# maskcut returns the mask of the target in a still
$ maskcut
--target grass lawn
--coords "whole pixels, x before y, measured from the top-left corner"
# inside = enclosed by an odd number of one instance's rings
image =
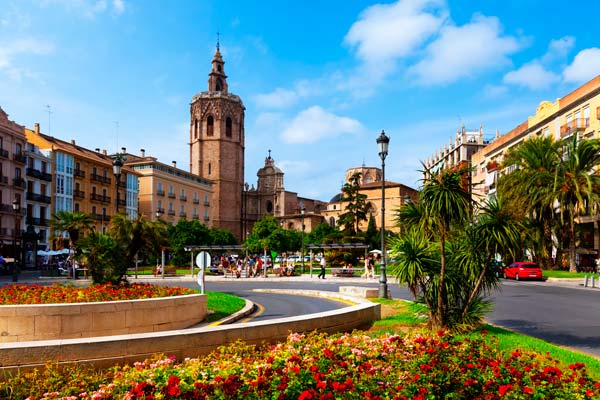
[[[245,300],[236,296],[224,293],[207,291],[207,308],[213,312],[208,316],[208,322],[213,322],[228,316],[242,309],[245,304]]]
[[[589,375],[596,380],[600,380],[600,359],[593,356],[561,347],[542,340],[524,335],[502,328],[486,324],[481,329],[470,334],[480,336],[482,330],[487,331],[490,342],[497,337],[497,345],[500,350],[508,353],[518,349],[528,352],[534,352],[540,354],[548,354],[566,366],[576,363],[582,363],[586,365]],[[373,334],[405,332],[409,330],[426,329],[427,315],[426,308],[422,305],[402,300],[374,299],[372,300],[382,304],[382,319],[375,322],[370,330]]]
[[[543,270],[543,277],[545,278],[549,277],[556,278],[578,278],[583,279],[586,275],[590,276],[591,275],[597,275],[595,274],[581,272],[577,272],[573,273],[568,271],[558,270]]]

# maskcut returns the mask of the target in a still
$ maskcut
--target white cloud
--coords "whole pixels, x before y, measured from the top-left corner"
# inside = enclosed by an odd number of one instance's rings
[[[563,78],[566,82],[583,83],[591,79],[600,73],[600,48],[589,48],[581,51],[576,55],[572,63],[568,66],[567,66],[563,72]]]
[[[125,10],[125,5],[123,0],[113,0],[113,9],[114,13],[119,15],[123,13]]]
[[[282,134],[283,141],[290,144],[299,144],[314,143],[323,139],[336,137],[345,134],[357,134],[365,130],[360,122],[351,118],[338,116],[328,112],[319,106],[313,106],[302,111],[287,125]]]
[[[520,68],[516,70],[508,72],[503,78],[503,82],[510,84],[526,87],[532,90],[539,90],[547,88],[551,85],[560,81],[560,76],[547,70],[537,61],[532,62],[524,65]]]
[[[42,0],[41,3],[44,6],[61,6],[68,10],[82,15],[90,19],[94,18],[98,15],[109,11],[116,15],[122,14],[125,10],[126,6],[124,0],[113,0],[110,4],[108,0]]]
[[[301,161],[283,160],[275,163],[284,173],[289,174],[305,174],[315,169],[314,164],[308,161]]]
[[[17,81],[20,80],[23,75],[28,76],[34,76],[24,69],[15,65],[15,60],[21,55],[45,55],[53,52],[55,46],[51,43],[46,41],[33,38],[26,38],[24,39],[20,39],[7,43],[0,43],[0,70],[6,73],[12,79]]]
[[[276,88],[272,93],[259,94],[254,96],[254,100],[258,107],[280,109],[287,108],[297,103],[301,98],[305,98],[319,93],[321,85],[318,81],[301,80],[294,83],[294,87],[292,89]]]
[[[469,24],[461,26],[447,26],[442,28],[440,37],[428,46],[426,51],[427,55],[424,59],[409,69],[409,73],[415,76],[421,84],[428,85],[450,83],[464,77],[472,76],[482,71],[511,63],[507,55],[519,50],[521,46],[516,38],[509,36],[501,36],[501,25],[496,17],[487,17],[476,13]]]
[[[485,85],[483,91],[485,98],[489,98],[493,99],[501,97],[507,93],[509,88],[504,85]]]
[[[365,62],[374,64],[384,61],[391,60],[408,55],[438,30],[447,17],[447,13],[444,2],[440,0],[400,0],[392,4],[376,4],[364,10],[357,21],[352,26],[343,41],[347,44],[356,47],[358,57]]]
[[[547,52],[542,58],[542,63],[545,63],[564,58],[571,50],[575,44],[575,38],[571,36],[566,36],[561,38],[550,41]]]

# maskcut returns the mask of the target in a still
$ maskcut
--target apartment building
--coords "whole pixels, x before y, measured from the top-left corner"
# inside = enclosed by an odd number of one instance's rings
[[[0,255],[7,257],[14,257],[16,249],[21,248],[20,243],[24,226],[25,183],[24,172],[26,165],[24,127],[8,119],[8,114],[0,107]]]
[[[42,151],[32,143],[26,143],[25,149],[26,163],[26,170],[25,174],[26,188],[25,222],[28,228],[31,226],[38,236],[38,248],[43,249],[49,248],[49,220],[51,216],[52,182],[52,161],[47,152]]]
[[[39,124],[35,124],[34,130],[25,129],[25,134],[28,142],[40,149],[51,161],[54,186],[51,192],[51,209],[53,214],[59,211],[67,211],[88,213],[94,217],[96,231],[103,232],[108,228],[111,217],[117,213],[125,213],[131,218],[136,218],[138,214],[138,194],[139,188],[138,181],[139,173],[124,165],[118,178],[113,174],[113,164],[116,155],[109,155],[106,150],[95,149],[91,150],[77,145],[74,139],[68,142],[40,133]]]
[[[213,227],[213,192],[212,181],[178,168],[175,161],[170,165],[159,162],[156,158],[147,156],[144,149],[140,149],[140,155],[127,154],[125,165],[139,175],[139,213],[153,220],[160,218],[168,223],[175,224],[181,219],[196,219],[209,227]]]

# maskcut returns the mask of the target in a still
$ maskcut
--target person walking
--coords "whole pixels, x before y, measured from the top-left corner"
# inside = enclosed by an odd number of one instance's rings
[[[320,265],[321,271],[318,276],[318,278],[320,278],[325,279],[325,275],[326,261],[325,256],[322,256],[321,258]]]

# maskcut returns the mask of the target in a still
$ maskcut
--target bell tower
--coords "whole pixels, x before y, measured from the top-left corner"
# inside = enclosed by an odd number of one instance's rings
[[[198,93],[192,98],[190,108],[190,172],[213,181],[213,198],[210,206],[200,205],[209,208],[212,222],[209,226],[227,229],[231,231],[238,240],[242,240],[242,194],[244,182],[244,151],[245,147],[244,126],[244,116],[245,108],[240,97],[228,92],[227,76],[224,70],[224,63],[218,42],[213,59],[208,81],[208,90]]]

